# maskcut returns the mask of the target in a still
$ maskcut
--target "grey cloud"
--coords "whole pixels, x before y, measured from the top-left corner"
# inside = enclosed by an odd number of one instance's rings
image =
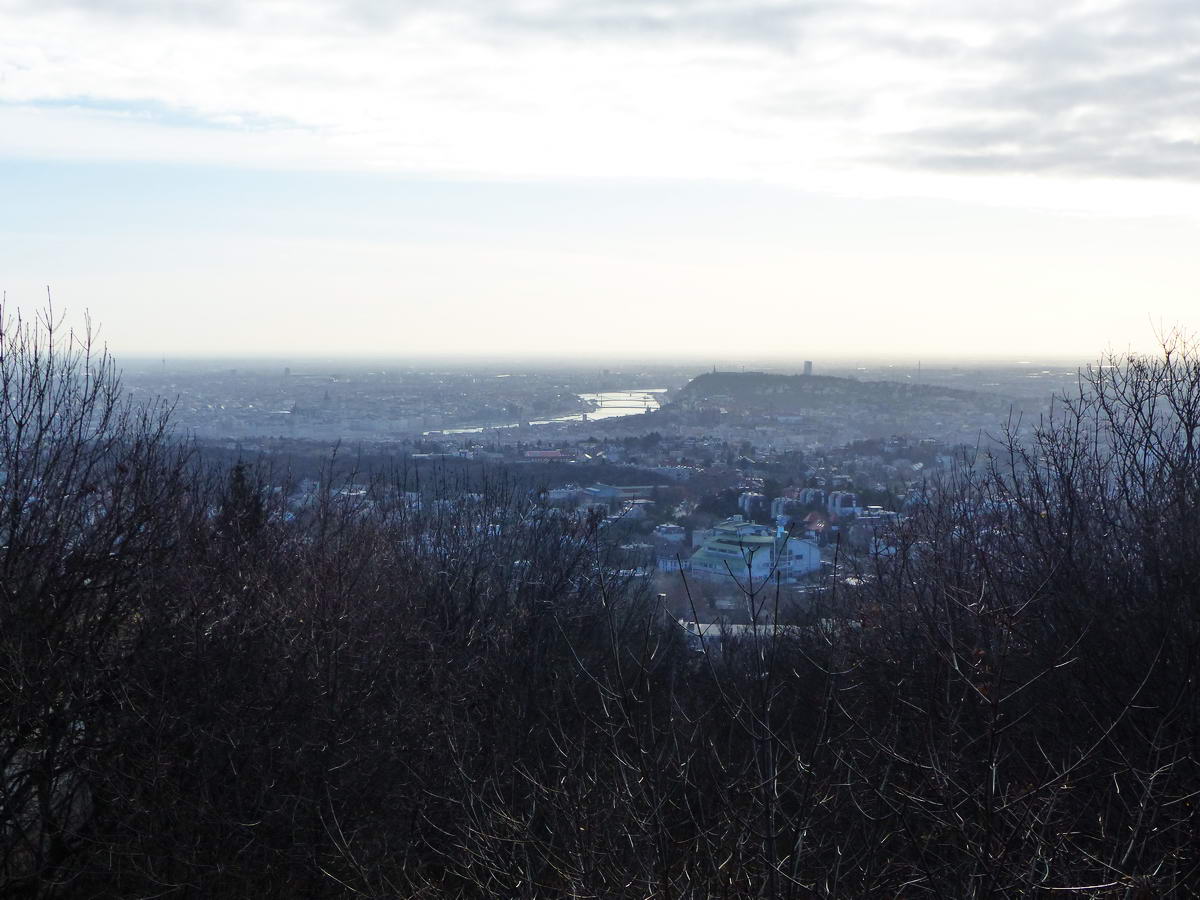
[[[63,10],[70,10],[89,15],[134,20],[163,21],[173,24],[207,24],[217,26],[234,26],[241,21],[244,6],[236,0],[170,0],[166,3],[159,0],[12,0],[0,4],[0,8],[27,14]]]
[[[1131,139],[1117,146],[1086,136],[1070,135],[1056,143],[1035,146],[1012,152],[990,152],[986,149],[963,153],[943,152],[914,156],[909,161],[917,167],[952,173],[979,174],[1042,174],[1093,177],[1102,176],[1126,178],[1192,180],[1200,179],[1200,143],[1193,141],[1169,141],[1151,138]]]
[[[868,48],[873,52],[885,51],[907,56],[925,58],[934,57],[948,60],[962,57],[970,53],[969,47],[962,41],[946,37],[926,36],[918,36],[857,23],[846,30],[847,37],[852,41]]]
[[[799,87],[778,90],[754,103],[755,110],[773,117],[791,119],[812,117],[849,120],[855,119],[865,112],[869,104],[869,98],[855,95],[837,94]]]
[[[293,7],[303,7],[334,29],[355,29],[368,32],[395,29],[418,17],[429,15],[452,16],[476,39],[489,40],[523,37],[575,40],[656,40],[678,38],[701,38],[718,42],[749,43],[787,50],[810,21],[844,18],[871,9],[872,0],[590,0],[559,0],[535,8],[505,0],[297,0]],[[68,9],[89,15],[184,24],[195,22],[235,27],[251,19],[250,12],[285,22],[289,17],[289,6],[250,7],[242,0],[1,0],[0,7],[29,13]]]
[[[805,3],[787,7],[754,2],[693,4],[678,2],[667,4],[646,4],[608,0],[564,7],[551,14],[494,14],[488,17],[489,22],[505,27],[542,32],[550,31],[574,38],[586,38],[598,36],[697,37],[727,41],[775,44],[792,40],[804,21],[827,10],[823,4]]]
[[[373,27],[387,27],[421,11],[449,12],[461,16],[476,35],[488,40],[509,37],[547,37],[568,40],[654,40],[678,38],[699,38],[721,42],[748,43],[786,49],[801,35],[805,24],[820,18],[839,17],[867,7],[861,0],[793,0],[790,4],[760,0],[568,0],[534,9],[492,0],[447,0],[439,4],[387,2],[383,0],[342,0],[338,8],[345,19]]]
[[[1166,137],[1168,123],[1186,121],[1194,134],[1200,133],[1200,5],[1169,0],[1128,0],[1098,13],[1071,11],[1035,29],[1027,18],[1008,26],[998,22],[995,41],[977,53],[981,71],[996,70],[995,77],[973,88],[937,91],[932,102],[950,124],[892,135],[883,157],[886,162],[933,171],[1015,173],[1068,173],[1074,175],[1200,179],[1200,147],[1195,140]]]
[[[1084,125],[1043,116],[1029,116],[1004,126],[986,124],[923,130],[910,134],[904,142],[904,154],[892,153],[880,161],[892,164],[899,162],[916,168],[954,172],[1014,173],[1185,179],[1200,179],[1200,141],[1166,138],[1145,127],[1138,128],[1121,115],[1097,116]]]

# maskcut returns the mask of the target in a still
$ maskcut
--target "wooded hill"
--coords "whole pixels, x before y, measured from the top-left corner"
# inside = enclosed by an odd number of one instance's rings
[[[672,401],[686,408],[724,407],[732,412],[766,414],[798,414],[844,410],[902,412],[906,410],[923,410],[935,406],[948,409],[960,405],[1006,407],[1008,402],[996,395],[944,387],[885,381],[864,381],[842,377],[769,374],[761,372],[712,372],[699,375],[681,389]]]

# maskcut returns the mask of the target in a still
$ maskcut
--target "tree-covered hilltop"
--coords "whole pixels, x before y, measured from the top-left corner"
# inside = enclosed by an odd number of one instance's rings
[[[745,421],[775,419],[795,426],[805,433],[834,438],[851,426],[855,437],[882,437],[899,433],[917,433],[942,439],[960,438],[993,428],[1008,417],[1013,401],[994,394],[939,386],[887,381],[862,381],[852,378],[812,375],[786,375],[757,372],[711,372],[699,375],[681,389],[664,410],[663,419],[679,414],[684,420],[715,421],[724,415]]]
[[[999,397],[980,392],[938,386],[886,381],[863,381],[851,378],[815,375],[787,375],[758,372],[710,372],[699,375],[682,388],[673,400],[685,408],[725,407],[731,411],[766,414],[798,414],[852,409],[868,411],[876,409],[899,410],[940,403],[984,403],[1002,407],[1005,403]]]
[[[47,325],[3,321],[0,352],[0,895],[18,897],[665,897],[1004,896],[1041,893],[1093,897],[1189,896],[1200,877],[1200,353],[1177,341],[1160,358],[1107,360],[1031,434],[935,486],[896,534],[894,553],[850,557],[806,611],[783,610],[769,581],[744,595],[749,626],[676,621],[609,547],[593,516],[570,517],[505,479],[392,466],[302,487],[257,465],[204,463],[170,435],[169,412],[128,405],[110,359]]]

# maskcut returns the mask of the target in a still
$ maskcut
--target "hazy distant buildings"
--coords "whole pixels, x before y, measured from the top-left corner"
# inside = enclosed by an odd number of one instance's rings
[[[813,365],[812,361],[805,361],[804,363],[803,374],[806,376],[811,376],[813,373]]]
[[[864,511],[860,505],[858,496],[855,492],[843,491],[834,491],[829,494],[827,508],[829,515],[834,518],[858,515]]]
[[[739,495],[738,502],[738,507],[748,519],[760,518],[766,514],[768,507],[768,501],[764,494],[756,492],[744,492]]]
[[[686,532],[684,528],[678,524],[668,523],[658,525],[655,529],[653,533],[656,538],[674,545],[682,545],[686,537]]]
[[[628,510],[641,501],[651,501],[656,498],[661,486],[655,485],[614,485],[598,483],[583,490],[583,502],[592,507],[604,507],[611,511]]]

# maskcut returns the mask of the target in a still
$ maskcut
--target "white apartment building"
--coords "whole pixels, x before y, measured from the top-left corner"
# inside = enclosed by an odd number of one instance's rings
[[[714,526],[689,561],[689,569],[694,577],[715,580],[734,578],[746,587],[777,579],[784,584],[794,583],[804,576],[819,570],[821,563],[820,550],[814,542],[796,537],[789,537],[781,530],[745,521],[742,516],[735,516]]]

